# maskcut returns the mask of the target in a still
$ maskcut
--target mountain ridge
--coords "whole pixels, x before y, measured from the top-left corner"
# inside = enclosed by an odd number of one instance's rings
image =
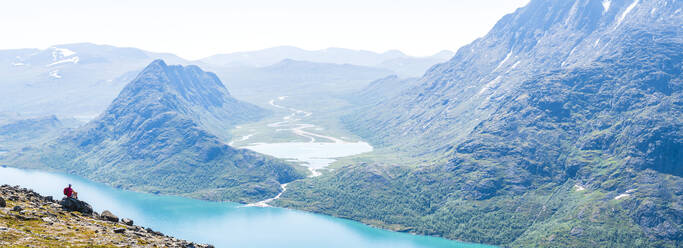
[[[229,137],[228,129],[237,123],[256,120],[264,116],[265,111],[255,106],[235,100],[214,74],[205,72],[195,66],[167,66],[162,60],[156,60],[149,65],[128,85],[102,114],[84,126],[66,134],[47,144],[34,149],[29,149],[10,161],[9,165],[18,167],[43,168],[65,171],[122,188],[157,193],[185,195],[204,199],[249,202],[265,199],[280,193],[280,184],[305,176],[304,170],[276,159],[250,151],[232,148],[224,143]]]
[[[382,153],[362,164],[347,163],[320,177],[293,182],[275,204],[357,220],[391,229],[438,236],[467,241],[517,247],[540,246],[612,246],[679,247],[683,233],[681,219],[683,197],[680,154],[683,149],[681,95],[683,91],[681,70],[683,42],[681,2],[664,0],[642,1],[613,1],[608,8],[593,0],[553,1],[532,0],[528,5],[502,18],[487,35],[461,48],[451,60],[433,67],[411,87],[389,97],[366,100],[360,110],[343,118],[349,128],[385,153],[409,155],[395,163],[382,161]],[[372,84],[367,92],[375,92],[400,82]]]

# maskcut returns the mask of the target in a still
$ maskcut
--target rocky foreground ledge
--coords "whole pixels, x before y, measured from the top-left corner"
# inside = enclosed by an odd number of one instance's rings
[[[89,204],[73,199],[64,199],[57,201],[49,197],[44,197],[34,191],[17,186],[1,185],[0,190],[0,247],[141,247],[185,247],[208,248],[213,245],[198,244],[170,237],[150,229],[134,225],[132,219],[120,219],[108,211],[103,211],[102,215],[93,211]]]

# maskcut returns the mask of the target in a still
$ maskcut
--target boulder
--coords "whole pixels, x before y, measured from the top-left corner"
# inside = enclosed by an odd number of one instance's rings
[[[119,218],[115,215],[109,211],[108,210],[104,210],[100,215],[101,219],[104,220],[112,222],[119,222]]]
[[[163,233],[156,231],[155,231],[152,229],[148,227],[148,228],[145,229],[147,232],[158,236],[164,236]]]
[[[125,229],[121,228],[117,228],[113,230],[115,234],[116,233],[125,233]]]
[[[5,206],[6,208],[6,200],[5,202],[4,198],[0,197],[0,207],[4,208]]]
[[[130,219],[126,218],[122,218],[121,221],[123,223],[127,225],[132,226],[134,223],[134,221]]]
[[[87,203],[73,198],[63,198],[60,202],[60,206],[61,204],[62,208],[68,211],[76,211],[80,212],[84,214],[90,215],[94,212],[93,211],[92,207]]]
[[[20,206],[13,206],[15,207],[11,210],[14,211],[18,212],[23,210],[24,209]]]

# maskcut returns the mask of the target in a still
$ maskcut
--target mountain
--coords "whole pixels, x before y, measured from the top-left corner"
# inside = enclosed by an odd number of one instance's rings
[[[451,60],[433,67],[411,87],[392,97],[366,105],[344,119],[350,129],[380,147],[379,153],[409,153],[402,163],[376,161],[342,166],[322,176],[292,183],[275,204],[354,219],[382,227],[461,240],[517,247],[540,246],[571,247],[681,247],[683,240],[683,156],[683,102],[683,66],[682,2],[667,0],[602,1],[590,0],[556,1],[532,0],[528,5],[501,19],[487,35],[459,49]]]
[[[28,49],[6,50],[0,51],[0,74],[4,75],[0,82],[3,89],[0,93],[0,112],[19,112],[26,116],[41,116],[54,114],[61,118],[76,117],[86,121],[93,118],[107,107],[125,85],[133,79],[140,69],[158,57],[174,63],[187,64],[188,62],[174,55],[149,52],[134,48],[126,48],[86,43],[57,45],[46,49]]]
[[[346,64],[318,63],[286,59],[276,64],[264,67],[252,68],[217,68],[216,73],[231,86],[233,94],[238,98],[254,103],[266,103],[270,100],[282,96],[289,96],[314,101],[313,97],[328,98],[345,94],[363,89],[369,83],[375,79],[392,75],[392,71],[379,68]],[[306,109],[311,109],[310,106],[297,106]]]
[[[400,57],[386,60],[376,65],[377,67],[390,69],[399,75],[405,77],[415,77],[422,76],[426,71],[426,70],[435,65],[449,60],[449,59],[455,55],[452,51],[445,50],[431,56],[425,57]]]
[[[119,95],[101,115],[87,124],[39,148],[25,150],[6,164],[17,167],[47,168],[75,174],[122,188],[157,193],[187,195],[204,199],[248,202],[260,200],[277,195],[281,191],[280,184],[304,177],[303,170],[276,159],[245,150],[236,149],[224,144],[230,137],[228,132],[234,124],[261,119],[267,112],[253,105],[234,100],[215,74],[202,71],[198,66],[167,66],[163,60],[155,60],[121,91]]]
[[[362,50],[355,50],[340,48],[330,48],[312,51],[289,46],[277,47],[254,51],[214,55],[200,60],[201,62],[218,67],[264,67],[274,65],[288,59],[299,61],[305,61],[317,63],[334,64],[348,64],[361,66],[376,67],[392,70],[395,73],[405,76],[420,76],[430,67],[435,64],[448,60],[454,54],[446,49],[432,56],[424,57],[413,57],[396,50],[392,50],[382,53],[378,53]]]
[[[45,197],[29,189],[21,188],[17,186],[1,185],[0,190],[0,229],[3,233],[0,245],[8,247],[17,246],[42,247],[91,246],[98,246],[103,247],[124,245],[130,247],[157,246],[184,247],[200,247],[204,248],[213,247],[213,245],[199,244],[166,236],[149,228],[133,225],[133,221],[126,219],[107,219],[106,209],[101,215],[92,212],[92,207],[85,213],[67,210],[64,206],[68,206],[64,202],[76,202],[88,206],[88,204],[72,198],[55,201],[51,196]]]
[[[233,66],[237,65],[242,66],[261,67],[275,64],[285,59],[300,60],[321,63],[350,64],[366,66],[370,66],[378,64],[385,60],[408,56],[399,51],[393,50],[382,53],[378,53],[362,50],[355,50],[340,48],[330,48],[319,50],[311,51],[289,46],[280,46],[256,51],[240,52],[215,55],[199,60],[208,64],[224,66]]]
[[[402,78],[395,75],[391,75],[371,82],[365,88],[349,95],[351,95],[355,105],[359,105],[364,107],[382,103],[382,102],[389,101],[393,98],[400,96],[401,93],[415,86],[418,81],[417,78]]]
[[[0,122],[0,158],[2,158],[5,154],[32,144],[41,144],[57,137],[68,129],[67,125],[63,124],[55,115],[50,116],[13,120],[5,122]]]
[[[57,45],[44,49],[24,49],[0,50],[0,73],[4,76],[0,81],[0,113],[19,113],[23,116],[34,118],[49,115],[55,115],[61,119],[76,118],[84,122],[91,120],[104,110],[129,81],[134,79],[140,69],[155,59],[160,58],[175,64],[189,64],[190,62],[171,54],[149,52],[140,49],[83,43]],[[280,47],[265,50],[213,56],[193,63],[206,67],[229,79],[224,81],[232,83],[232,79],[249,81],[260,80],[259,67],[281,66],[292,61],[318,63],[331,66],[335,64],[342,68],[351,66],[372,67],[377,71],[386,71],[373,78],[369,78],[367,73],[359,71],[362,75],[353,75],[352,81],[362,77],[366,82],[400,71],[400,76],[419,76],[432,65],[447,60],[450,51],[443,51],[433,56],[421,58],[411,57],[397,51],[389,51],[381,54],[370,52],[336,48],[314,51],[308,51],[292,47]],[[304,69],[290,73],[312,73]],[[293,77],[305,78],[306,74]],[[229,86],[234,91],[237,87]],[[350,70],[346,73],[356,73]]]

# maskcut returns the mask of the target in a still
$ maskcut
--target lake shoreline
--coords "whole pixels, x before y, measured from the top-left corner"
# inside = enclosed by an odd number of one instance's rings
[[[393,235],[408,234],[420,240],[432,240],[424,242],[435,242],[442,245],[434,246],[435,247],[451,247],[461,245],[465,245],[464,247],[470,247],[466,245],[472,245],[471,247],[494,247],[489,245],[460,242],[456,240],[451,240],[440,237],[424,235],[406,232],[397,232],[392,230],[351,219],[342,217],[338,217],[322,213],[318,213],[299,209],[287,208],[278,206],[258,207],[250,207],[244,204],[226,201],[215,201],[204,199],[194,196],[174,194],[155,194],[152,192],[138,191],[116,188],[109,184],[95,181],[78,175],[52,170],[49,172],[39,169],[26,169],[7,166],[1,166],[0,170],[5,169],[15,170],[27,173],[37,173],[55,175],[69,178],[73,178],[105,187],[111,190],[128,194],[136,194],[154,198],[170,198],[182,200],[187,200],[205,202],[212,205],[219,204],[228,204],[227,206],[238,209],[262,209],[268,212],[285,210],[294,214],[326,219],[337,220],[352,226],[363,226],[380,231],[390,232],[386,235],[392,236]],[[101,203],[90,200],[90,202],[96,209]],[[195,240],[185,237],[181,238],[198,242],[206,242],[202,240]],[[146,224],[148,226],[156,229],[157,226]],[[169,232],[171,235],[178,236],[177,233]],[[21,184],[23,188],[29,186],[25,184]],[[6,183],[0,180],[0,184],[6,184]],[[145,218],[132,217],[138,219],[143,219]],[[451,245],[450,242],[456,242]],[[433,246],[424,246],[428,248]],[[78,191],[84,194],[85,192]]]

